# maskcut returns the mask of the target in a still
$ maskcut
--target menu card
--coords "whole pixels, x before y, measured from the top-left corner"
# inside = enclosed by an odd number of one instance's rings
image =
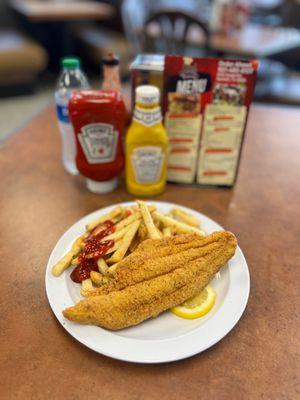
[[[258,61],[227,60],[207,58],[197,58],[174,56],[166,56],[164,71],[164,90],[163,107],[165,114],[165,125],[168,136],[168,180],[174,182],[232,186],[236,178],[241,149],[247,118],[248,111],[255,85]]]

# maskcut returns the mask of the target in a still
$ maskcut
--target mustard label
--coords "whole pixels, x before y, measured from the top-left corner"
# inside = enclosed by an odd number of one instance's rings
[[[165,157],[161,147],[157,146],[144,146],[142,147],[138,147],[133,150],[131,157],[131,162],[136,182],[143,184],[151,184],[159,182],[161,175]]]
[[[155,107],[151,109],[143,109],[136,106],[134,111],[133,120],[147,127],[153,126],[154,125],[162,121],[162,117],[160,107]]]

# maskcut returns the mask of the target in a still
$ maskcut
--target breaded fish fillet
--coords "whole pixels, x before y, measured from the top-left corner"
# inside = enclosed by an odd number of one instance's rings
[[[88,296],[94,296],[102,294],[106,294],[112,291],[124,289],[124,288],[156,277],[170,272],[177,268],[187,265],[194,260],[215,253],[223,243],[226,249],[227,236],[222,232],[216,232],[206,237],[202,237],[196,234],[186,234],[160,239],[148,239],[139,245],[136,251],[118,263],[118,267],[112,279],[108,283],[97,289],[89,293]]]
[[[220,231],[203,238],[193,234],[186,234],[162,239],[148,240],[142,243],[135,252],[122,261],[111,281],[97,291],[96,294],[83,300],[76,305],[67,309],[63,313],[66,318],[78,322],[98,325],[109,329],[116,330],[137,324],[183,302],[201,291],[209,282],[224,264],[234,255],[237,243],[234,235],[230,232]]]

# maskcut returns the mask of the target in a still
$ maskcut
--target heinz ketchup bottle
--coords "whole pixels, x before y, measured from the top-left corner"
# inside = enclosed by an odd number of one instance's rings
[[[86,91],[74,92],[69,102],[69,114],[75,133],[77,149],[76,164],[79,171],[86,179],[87,186],[90,191],[97,193],[106,193],[115,189],[118,183],[118,176],[122,170],[124,165],[124,157],[123,152],[122,137],[126,115],[125,107],[121,95],[118,91],[108,90],[96,91],[88,90]]]

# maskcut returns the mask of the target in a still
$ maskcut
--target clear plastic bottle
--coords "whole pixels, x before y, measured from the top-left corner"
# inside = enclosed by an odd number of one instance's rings
[[[54,98],[55,98],[59,129],[61,134],[62,142],[62,158],[65,169],[71,174],[76,175],[78,172],[75,161],[76,153],[76,148],[75,137],[72,125],[69,119],[68,107],[68,103],[74,89],[77,90],[89,89],[89,84],[87,78],[80,68],[80,60],[77,58],[63,58],[62,63],[63,69],[58,80]]]

